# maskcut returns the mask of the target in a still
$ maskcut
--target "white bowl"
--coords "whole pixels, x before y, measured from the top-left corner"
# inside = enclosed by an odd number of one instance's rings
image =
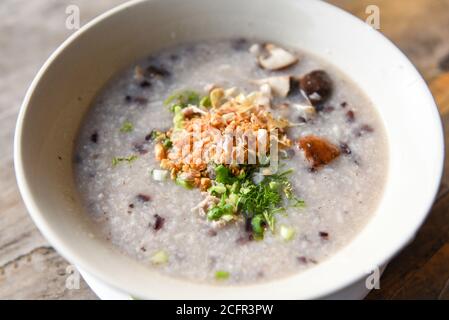
[[[216,299],[301,298],[334,297],[357,297],[347,293],[355,282],[361,283],[373,267],[383,265],[412,239],[428,213],[438,188],[443,166],[443,137],[439,114],[426,84],[408,59],[389,41],[366,24],[341,10],[321,1],[303,0],[228,0],[218,1],[196,0],[153,0],[149,1],[131,1],[98,17],[68,39],[54,52],[38,73],[27,93],[18,119],[15,140],[15,168],[20,191],[32,218],[49,241],[61,254],[91,277],[118,292],[144,298]],[[386,127],[390,157],[386,189],[377,210],[367,225],[350,244],[326,261],[302,273],[266,283],[241,286],[214,286],[169,278],[117,252],[110,245],[93,234],[89,220],[80,204],[72,175],[73,143],[83,116],[96,93],[116,71],[159,48],[183,41],[241,36],[242,37],[265,39],[308,50],[340,68],[362,88],[377,108]]]

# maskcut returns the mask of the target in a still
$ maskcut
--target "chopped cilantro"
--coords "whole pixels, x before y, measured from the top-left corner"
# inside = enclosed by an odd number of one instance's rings
[[[304,201],[296,198],[293,194],[293,189],[291,184],[287,177],[293,170],[288,170],[281,173],[265,177],[259,184],[255,184],[248,176],[240,186],[237,205],[242,214],[251,219],[251,225],[253,233],[256,239],[263,239],[264,230],[267,228],[274,232],[275,228],[275,216],[277,213],[285,210],[283,203],[283,194],[289,203],[288,206],[301,207],[304,205]]]
[[[207,190],[212,195],[221,196],[220,202],[208,210],[207,216],[209,220],[226,220],[236,213],[240,213],[250,220],[253,234],[256,239],[262,239],[266,229],[275,232],[275,214],[286,210],[286,206],[299,208],[304,206],[304,201],[295,197],[291,183],[287,177],[293,170],[288,170],[275,175],[264,176],[262,182],[255,184],[251,175],[256,174],[253,167],[248,167],[238,176],[234,176],[229,168],[223,165],[219,165],[215,167],[215,184]]]
[[[230,169],[229,169],[223,165],[220,165],[215,168],[216,179],[215,177],[215,179],[218,183],[229,184],[233,184],[236,179],[234,176],[232,176]]]

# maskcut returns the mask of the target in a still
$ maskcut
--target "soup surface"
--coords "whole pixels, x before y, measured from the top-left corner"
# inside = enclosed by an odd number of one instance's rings
[[[303,51],[239,39],[186,44],[160,51],[137,63],[111,80],[93,103],[81,127],[75,149],[75,179],[87,211],[100,235],[124,253],[165,274],[194,281],[228,284],[243,284],[276,279],[310,268],[328,258],[354,238],[375,211],[383,191],[387,170],[387,143],[383,125],[372,104],[359,88],[334,67]],[[280,132],[279,167],[274,179],[264,178],[262,164],[228,166],[208,161],[198,165],[199,177],[191,167],[177,166],[169,159],[177,148],[176,135],[196,122],[212,126],[215,118],[210,116],[210,110],[217,110],[226,103],[235,109],[249,104],[248,110],[238,110],[220,118],[221,123],[227,125],[238,115],[237,126],[245,121],[250,127],[260,120],[259,128],[276,128]],[[208,137],[207,128],[202,137]]]

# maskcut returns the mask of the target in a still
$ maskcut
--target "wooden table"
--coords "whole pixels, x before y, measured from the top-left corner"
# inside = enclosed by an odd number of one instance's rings
[[[82,24],[104,11],[125,0],[3,0],[0,9],[0,130],[0,232],[0,298],[53,299],[97,299],[84,282],[79,290],[69,290],[65,288],[67,261],[57,254],[41,235],[29,217],[18,192],[13,171],[12,147],[14,126],[20,104],[26,89],[35,74],[47,57],[72,31],[65,28],[65,10],[68,4],[76,4],[80,8]],[[351,12],[364,20],[368,17],[365,11],[366,7],[373,4],[379,6],[381,31],[398,45],[416,65],[430,86],[439,106],[444,124],[449,122],[449,0],[329,0],[333,3]],[[367,299],[401,299],[416,298],[449,299],[449,174],[446,169],[438,196],[430,215],[414,241],[391,262],[380,281],[381,289],[372,292]],[[449,135],[446,129],[445,136]]]

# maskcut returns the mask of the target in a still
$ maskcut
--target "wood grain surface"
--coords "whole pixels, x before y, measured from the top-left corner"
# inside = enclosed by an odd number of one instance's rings
[[[82,282],[80,288],[70,290],[65,287],[68,262],[57,253],[40,234],[29,217],[18,193],[13,170],[13,132],[19,107],[27,88],[36,72],[50,54],[72,31],[65,27],[66,7],[73,3],[80,8],[82,25],[107,9],[126,1],[122,0],[2,0],[0,6],[0,185],[1,191],[0,196],[0,299],[96,299],[95,294]],[[329,0],[334,4],[365,20],[368,16],[366,9],[368,5],[377,5],[380,10],[380,31],[392,40],[416,65],[429,85],[437,102],[444,124],[449,123],[449,0]],[[368,299],[449,299],[449,172],[445,171],[439,193],[430,215],[412,243],[393,259],[386,270],[380,282],[381,289],[370,292]],[[449,132],[445,125],[446,144]],[[449,159],[446,157],[446,170]]]

